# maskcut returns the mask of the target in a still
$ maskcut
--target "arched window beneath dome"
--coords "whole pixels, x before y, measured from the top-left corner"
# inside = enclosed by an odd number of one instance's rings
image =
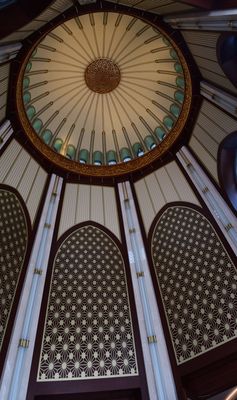
[[[0,10],[4,9],[4,8],[9,6],[17,2],[15,1],[17,0],[1,0],[0,3]]]
[[[18,192],[7,185],[0,184],[0,189],[0,275],[0,370],[1,370],[9,342],[17,305],[23,281],[25,269],[25,260],[28,243],[28,239],[31,233],[31,228],[30,219],[24,203]]]
[[[237,338],[236,322],[237,318],[237,311],[234,304],[237,293],[237,270],[214,227],[207,217],[203,214],[201,209],[191,204],[180,202],[165,206],[160,212],[153,223],[149,235],[154,270],[162,302],[163,309],[169,332],[177,365],[188,363],[205,353],[215,350],[220,347]]]
[[[53,269],[48,298],[48,303],[45,317],[43,338],[41,348],[37,381],[42,382],[91,379],[133,376],[138,375],[138,370],[133,327],[124,261],[121,251],[112,234],[97,224],[89,222],[73,228],[64,234],[61,240],[53,262]]]
[[[237,68],[237,33],[231,32],[232,33],[227,32],[229,33],[222,33],[218,39],[216,51],[217,51],[217,57],[220,65],[225,74],[234,86],[237,87],[237,76],[236,72]]]
[[[226,194],[233,208],[237,211],[237,130],[227,136],[220,144],[218,151],[218,156],[217,160],[219,181],[222,188]]]

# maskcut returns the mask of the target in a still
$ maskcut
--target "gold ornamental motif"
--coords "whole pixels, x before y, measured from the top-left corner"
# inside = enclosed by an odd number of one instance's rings
[[[99,58],[88,65],[85,72],[85,80],[88,88],[95,92],[102,94],[111,92],[119,85],[120,79],[120,71],[118,67],[111,59],[105,58]]]

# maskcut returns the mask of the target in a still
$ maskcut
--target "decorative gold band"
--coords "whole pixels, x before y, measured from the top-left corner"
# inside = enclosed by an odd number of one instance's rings
[[[225,229],[227,232],[234,227],[233,226],[231,223],[228,223],[225,227]]]
[[[208,192],[209,190],[209,189],[206,185],[202,190],[202,191],[204,194]]]
[[[157,341],[156,335],[151,335],[153,336],[148,336],[148,343],[151,344],[152,343],[156,343]]]
[[[30,347],[29,346],[29,341],[30,340],[26,339],[21,338],[19,341],[19,347],[26,348]]]
[[[42,269],[38,268],[35,268],[34,270],[34,274],[42,275]]]

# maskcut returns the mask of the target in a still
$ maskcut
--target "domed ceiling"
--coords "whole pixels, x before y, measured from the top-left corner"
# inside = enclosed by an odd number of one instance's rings
[[[191,100],[191,79],[185,59],[175,43],[161,30],[144,20],[128,15],[119,14],[114,12],[97,12],[76,17],[61,24],[47,34],[31,51],[23,64],[18,83],[18,109],[24,108],[20,114],[21,120],[26,132],[33,143],[47,158],[66,169],[88,175],[119,175],[139,168],[150,163],[170,148],[180,134],[188,116]]]

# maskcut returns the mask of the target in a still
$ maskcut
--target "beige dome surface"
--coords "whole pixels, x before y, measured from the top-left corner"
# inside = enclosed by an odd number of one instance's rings
[[[176,45],[160,29],[141,19],[128,15],[119,14],[114,12],[97,12],[73,18],[58,26],[46,35],[34,49],[26,63],[22,75],[22,93],[26,115],[37,136],[55,152],[79,163],[102,165],[112,165],[135,159],[156,148],[171,135],[180,118],[184,121],[188,111],[183,109],[186,99],[185,90],[189,76],[187,66],[183,57]]]

